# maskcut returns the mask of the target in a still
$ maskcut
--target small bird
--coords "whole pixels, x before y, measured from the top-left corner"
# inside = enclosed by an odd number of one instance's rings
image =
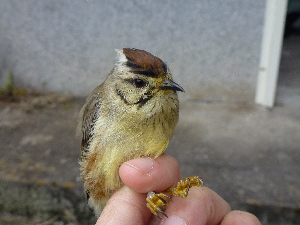
[[[118,173],[120,165],[125,162],[134,158],[143,157],[157,157],[165,151],[172,136],[176,124],[178,120],[179,106],[177,91],[185,92],[183,88],[172,80],[171,73],[164,62],[149,52],[132,48],[124,48],[118,51],[118,62],[112,71],[108,74],[107,79],[90,94],[80,112],[80,118],[78,129],[81,134],[81,156],[79,160],[82,178],[89,206],[93,209],[98,217],[106,203],[113,193],[123,185]],[[163,212],[168,203],[169,196],[163,193],[150,192],[147,198],[147,207],[156,215]],[[202,180],[197,176],[178,183],[180,188],[166,189],[166,193],[182,197],[186,197],[188,190],[191,186],[203,186]]]

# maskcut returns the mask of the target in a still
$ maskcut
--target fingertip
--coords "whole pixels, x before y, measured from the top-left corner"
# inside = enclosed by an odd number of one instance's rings
[[[221,224],[222,225],[237,225],[241,224],[246,225],[261,225],[261,223],[258,218],[254,215],[248,212],[236,210],[234,210],[225,215],[225,216]]]
[[[231,210],[229,204],[216,193],[210,189],[206,187],[192,187],[189,191],[188,197],[184,199],[177,197],[173,197],[171,202],[166,210],[166,214],[169,216],[174,215],[178,216],[188,224],[219,224],[225,215]]]

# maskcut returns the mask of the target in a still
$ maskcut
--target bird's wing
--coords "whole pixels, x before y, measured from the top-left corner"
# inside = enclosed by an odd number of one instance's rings
[[[100,92],[101,86],[98,86],[88,98],[86,102],[82,108],[80,112],[80,120],[78,126],[77,131],[81,136],[82,137],[81,142],[81,160],[85,156],[88,151],[89,143],[93,133],[92,133],[95,122],[100,115],[101,111],[101,90]]]

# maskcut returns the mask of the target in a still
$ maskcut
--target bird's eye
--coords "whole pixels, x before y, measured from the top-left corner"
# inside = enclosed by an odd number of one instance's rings
[[[141,88],[145,86],[147,84],[141,79],[134,79],[134,83],[137,88]]]

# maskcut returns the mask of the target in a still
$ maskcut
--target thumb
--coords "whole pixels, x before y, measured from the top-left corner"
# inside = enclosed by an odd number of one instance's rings
[[[174,158],[166,154],[164,154],[155,159],[147,158],[148,157],[133,159],[123,164],[120,168],[120,176],[125,185],[114,193],[103,210],[96,224],[147,224],[152,215],[151,211],[146,206],[146,196],[149,191],[161,191],[170,187],[180,179],[180,172],[178,163]]]
[[[147,223],[152,215],[150,211],[147,208],[145,202],[146,194],[137,193],[132,190],[126,186],[124,186],[115,192],[108,202],[106,206],[103,210],[96,224],[96,225],[105,224],[147,224]]]

